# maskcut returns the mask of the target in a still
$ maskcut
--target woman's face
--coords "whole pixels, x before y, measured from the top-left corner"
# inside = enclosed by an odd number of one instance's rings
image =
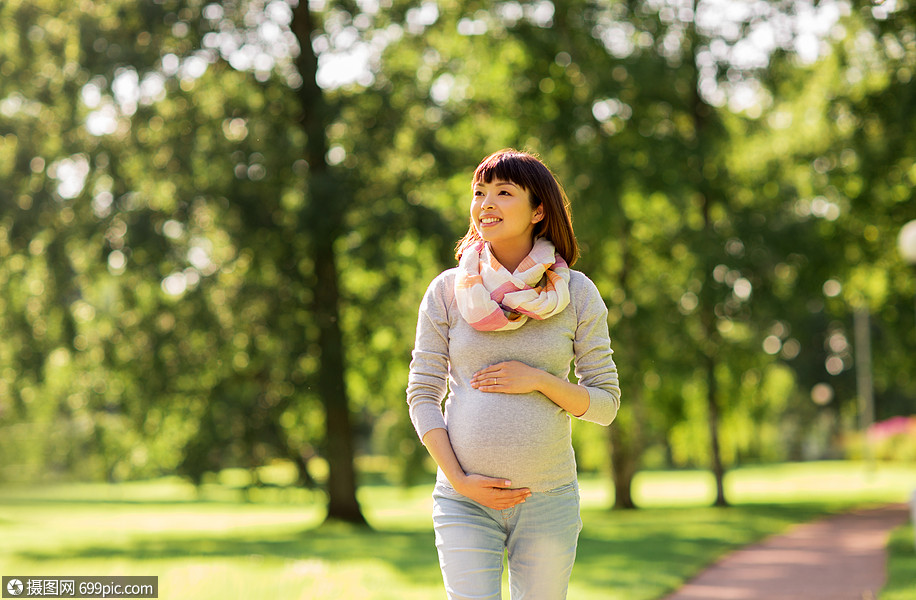
[[[531,207],[530,193],[514,183],[507,181],[494,180],[491,182],[479,181],[473,185],[473,198],[470,210],[472,220],[481,238],[492,244],[530,244],[533,237],[533,231],[535,224],[543,219],[543,206]]]

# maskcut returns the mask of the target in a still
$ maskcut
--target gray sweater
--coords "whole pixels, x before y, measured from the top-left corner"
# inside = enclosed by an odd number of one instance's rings
[[[576,464],[572,446],[570,415],[541,393],[513,394],[483,392],[468,385],[474,373],[497,362],[516,360],[564,379],[568,377],[573,360],[578,383],[588,390],[591,405],[579,418],[604,425],[610,424],[618,411],[620,391],[609,339],[606,308],[594,283],[579,271],[572,271],[569,285],[571,302],[561,313],[541,321],[531,319],[515,331],[483,332],[473,329],[460,315],[454,295],[455,268],[443,272],[430,284],[421,303],[407,391],[410,418],[420,438],[433,428],[447,428],[452,446],[464,472],[511,479],[513,487],[529,487],[533,491],[547,491],[576,479]],[[441,404],[447,393],[444,415]],[[440,470],[439,480],[446,481]]]

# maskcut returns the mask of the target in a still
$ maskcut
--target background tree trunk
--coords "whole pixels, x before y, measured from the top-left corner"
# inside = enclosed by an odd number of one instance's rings
[[[307,136],[305,157],[308,164],[307,196],[301,226],[307,238],[313,265],[312,314],[317,323],[320,352],[318,391],[325,411],[326,433],[325,445],[329,471],[327,486],[328,498],[327,519],[366,524],[356,497],[356,475],[354,465],[354,451],[348,397],[345,384],[345,357],[339,316],[340,310],[339,278],[333,244],[341,233],[347,202],[346,191],[330,171],[326,161],[327,145],[325,130],[333,114],[316,79],[318,63],[310,41],[318,26],[306,3],[301,1],[294,10],[291,26],[301,48],[296,63],[303,81],[298,93],[302,111],[301,125]]]
[[[613,509],[633,509],[638,508],[632,497],[632,480],[638,469],[638,465],[641,449],[634,447],[633,432],[632,428],[634,424],[633,419],[627,419],[622,423],[618,418],[609,429],[609,436],[612,453],[611,460],[614,490],[615,492]]]
[[[691,66],[692,82],[690,102],[696,139],[696,162],[699,172],[697,188],[703,222],[701,247],[704,247],[701,278],[703,285],[699,298],[699,314],[702,330],[702,352],[707,383],[707,403],[711,469],[716,480],[716,495],[715,506],[728,506],[724,491],[724,471],[719,440],[719,403],[716,376],[717,354],[723,345],[717,329],[716,299],[711,278],[715,258],[720,251],[716,241],[717,234],[713,226],[711,211],[714,199],[722,197],[707,174],[707,164],[717,167],[714,150],[715,142],[715,110],[701,96],[697,56],[699,49],[699,37],[694,20],[689,27],[689,62]]]

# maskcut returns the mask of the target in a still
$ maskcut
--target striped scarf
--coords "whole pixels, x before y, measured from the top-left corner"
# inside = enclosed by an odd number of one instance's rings
[[[481,242],[467,248],[461,257],[455,282],[455,291],[458,308],[463,318],[474,328],[480,331],[507,331],[519,328],[530,318],[542,320],[562,312],[570,301],[569,288],[570,270],[564,259],[557,253],[553,244],[544,238],[537,238],[529,254],[512,274],[501,265],[492,253],[489,245]]]

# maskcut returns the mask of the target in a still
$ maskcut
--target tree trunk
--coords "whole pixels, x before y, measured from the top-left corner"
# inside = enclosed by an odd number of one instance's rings
[[[637,471],[643,449],[641,423],[642,425],[641,396],[638,385],[624,391],[627,410],[617,416],[609,431],[611,458],[611,467],[615,493],[613,509],[637,509],[632,497],[632,481]],[[629,295],[629,275],[632,271],[635,261],[630,249],[631,222],[624,217],[620,239],[620,248],[622,265],[618,278],[618,286]],[[627,318],[619,322],[619,333],[617,340],[624,340],[624,350],[627,354],[627,364],[632,365],[639,365],[637,330]],[[635,381],[636,377],[629,377],[627,381]]]
[[[325,129],[332,117],[332,113],[317,82],[317,58],[312,48],[311,39],[318,28],[306,2],[302,1],[296,6],[291,26],[300,46],[300,53],[296,61],[303,82],[298,91],[302,112],[301,125],[307,136],[305,157],[308,164],[307,199],[301,226],[307,238],[314,269],[312,314],[318,326],[320,354],[318,380],[318,390],[326,415],[326,458],[329,464],[327,519],[366,524],[356,497],[356,475],[354,465],[354,451],[348,398],[345,386],[345,360],[339,313],[339,278],[333,244],[341,233],[347,198],[345,191],[330,171],[325,159],[327,148]]]
[[[703,330],[702,351],[706,365],[708,422],[710,440],[711,466],[716,482],[716,494],[715,507],[729,506],[724,492],[724,471],[719,442],[719,402],[715,370],[717,353],[721,345],[716,325],[715,305],[716,301],[709,279],[713,269],[714,241],[716,235],[710,215],[711,206],[714,198],[719,197],[705,172],[705,165],[714,154],[715,133],[710,130],[709,118],[715,112],[701,96],[699,89],[699,73],[696,63],[698,45],[698,35],[695,22],[691,22],[688,31],[689,48],[688,55],[692,71],[692,87],[690,99],[696,139],[697,169],[700,173],[698,189],[702,201],[703,237],[705,248],[701,247],[704,256],[702,280],[703,284],[700,300],[699,313]]]
[[[344,375],[345,360],[342,337],[339,325],[339,307],[338,276],[333,251],[333,239],[323,236],[313,242],[316,248],[315,257],[316,286],[314,299],[315,307],[313,313],[319,322],[319,344],[321,349],[320,370],[318,377],[319,393],[326,411],[326,448],[329,471],[327,486],[329,498],[327,518],[365,524],[356,496],[356,475],[354,467],[354,452],[348,399],[345,388]]]
[[[704,284],[700,299],[700,316],[703,332],[703,345],[702,352],[705,363],[705,375],[707,383],[707,404],[711,467],[716,483],[716,495],[715,506],[724,507],[729,505],[724,493],[724,467],[722,462],[719,435],[719,396],[715,370],[717,365],[716,354],[721,345],[716,327],[715,300],[708,278]],[[703,191],[703,211],[706,239],[711,239],[713,230],[709,214],[708,186],[701,184]],[[712,266],[708,264],[704,274],[707,279],[712,271]]]
[[[716,494],[715,507],[725,507],[729,505],[725,496],[724,487],[724,472],[719,442],[719,418],[718,395],[715,374],[716,363],[714,357],[707,355],[707,378],[708,384],[707,393],[710,445],[712,469],[716,483]]]
[[[624,429],[619,422],[615,422],[609,429],[609,435],[612,452],[611,462],[615,495],[613,509],[633,509],[638,508],[632,497],[632,481],[637,469],[637,462],[640,454],[634,451],[631,436],[624,433]]]

